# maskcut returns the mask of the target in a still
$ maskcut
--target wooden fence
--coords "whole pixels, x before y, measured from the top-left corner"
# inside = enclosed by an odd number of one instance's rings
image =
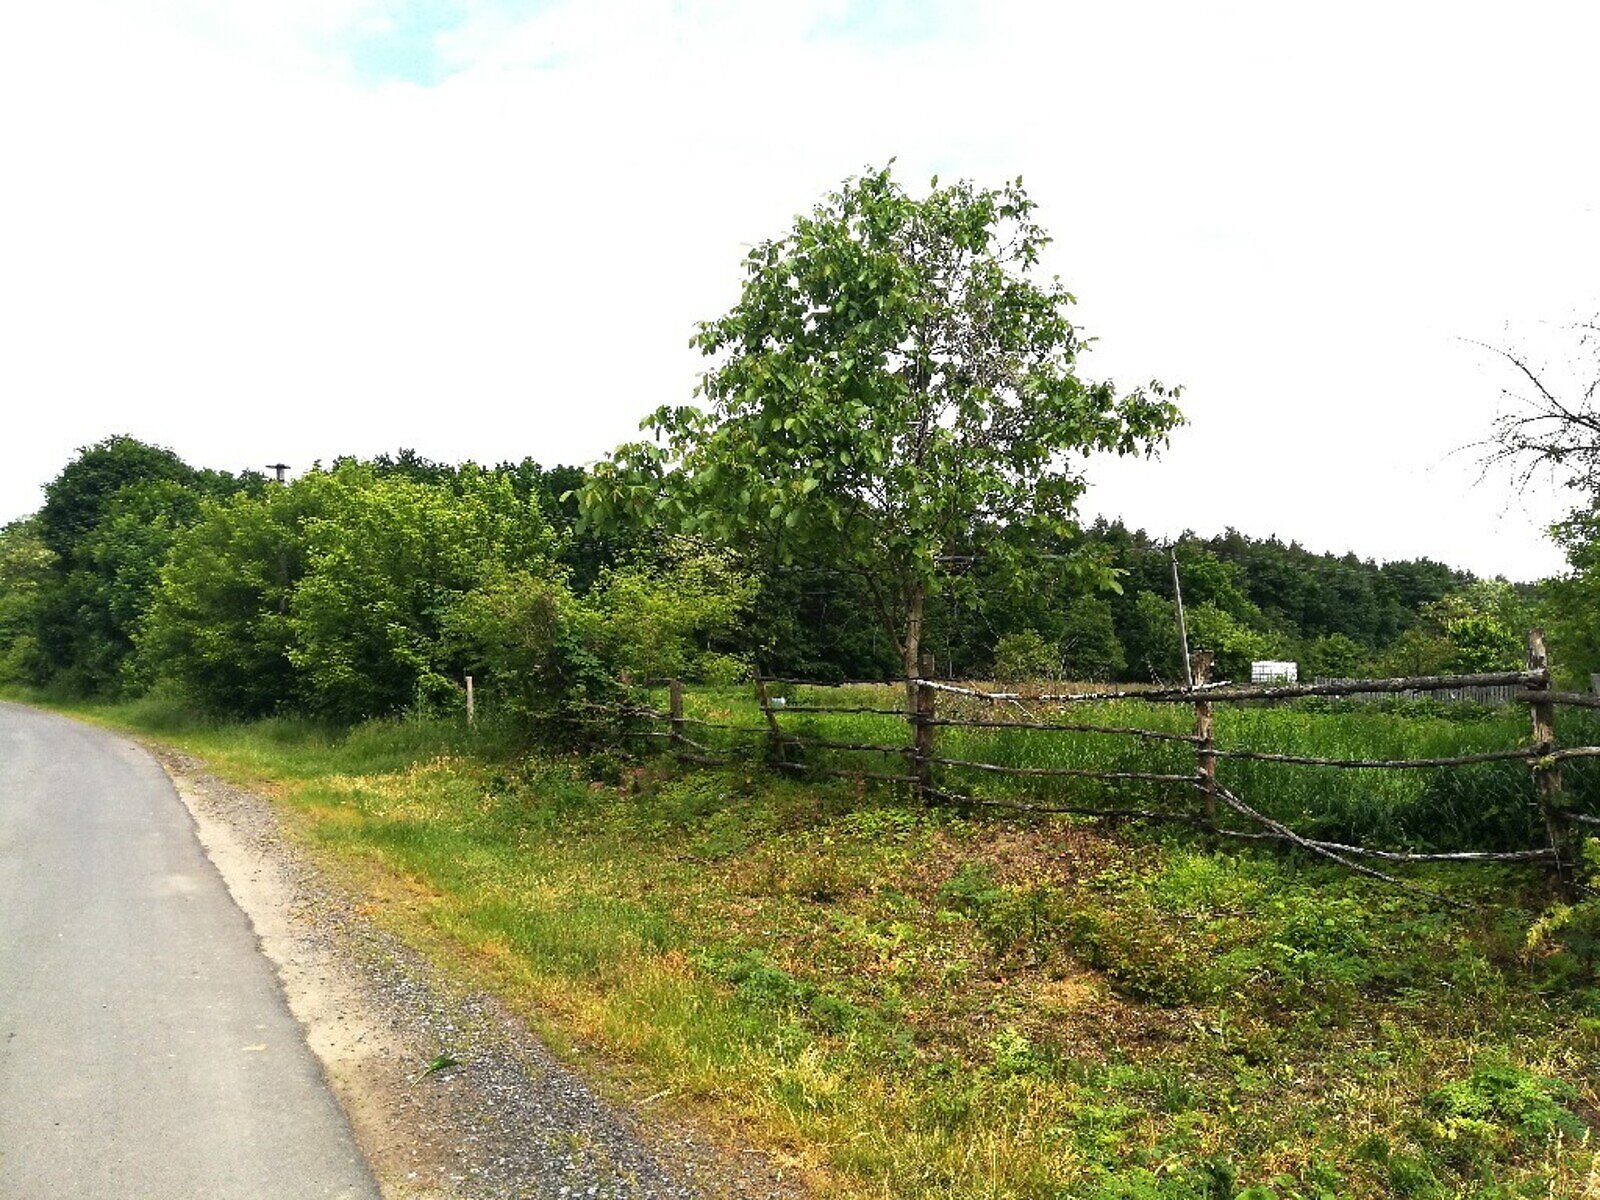
[[[1456,703],[1473,703],[1488,706],[1504,706],[1518,702],[1524,689],[1521,685],[1507,684],[1451,688],[1428,691],[1415,690],[1398,694],[1401,698],[1428,699]],[[1397,694],[1360,690],[1348,693],[1344,698],[1354,701],[1371,701],[1396,698]],[[1315,677],[1316,684],[1362,684],[1362,680],[1331,677]]]
[[[1541,632],[1529,632],[1526,668],[1521,671],[1369,680],[1318,680],[1309,684],[1258,686],[1208,682],[1213,656],[1203,651],[1192,656],[1195,687],[1121,692],[1039,694],[972,688],[928,677],[874,682],[905,688],[906,701],[893,707],[869,703],[791,704],[771,692],[778,684],[830,689],[848,686],[793,679],[756,679],[755,690],[764,724],[759,728],[686,716],[682,684],[668,680],[668,709],[632,708],[622,714],[655,725],[634,735],[662,741],[673,754],[691,763],[722,764],[717,748],[692,736],[698,726],[754,734],[765,742],[765,759],[773,769],[809,776],[842,777],[908,785],[922,801],[976,808],[1184,822],[1225,837],[1284,843],[1399,886],[1410,886],[1369,863],[1542,862],[1563,891],[1589,890],[1580,875],[1585,831],[1600,828],[1600,817],[1576,811],[1562,780],[1562,762],[1600,757],[1600,746],[1557,747],[1554,714],[1562,705],[1600,710],[1600,696],[1553,691]],[[1490,851],[1411,852],[1346,844],[1304,836],[1248,804],[1217,781],[1217,762],[1228,759],[1358,770],[1423,770],[1499,762],[1526,763],[1545,833],[1544,846]],[[1332,758],[1216,745],[1213,708],[1219,704],[1268,704],[1308,697],[1448,695],[1479,689],[1498,689],[1529,710],[1529,741],[1514,747],[1448,757],[1393,759]],[[960,758],[941,752],[941,731],[951,728],[1081,732],[1192,746],[1193,769],[1185,772],[1018,766]],[[953,769],[1026,779],[1081,779],[1120,785],[1138,781],[1169,785],[1192,796],[1192,803],[1178,811],[1099,804],[1064,804],[966,794],[948,789],[944,777]],[[1075,705],[1119,698],[1192,707],[1192,733],[1058,719]],[[785,718],[808,714],[871,714],[905,720],[907,735],[903,742],[852,742],[800,735],[785,727]],[[887,760],[884,770],[852,769],[797,755],[809,751],[877,754]],[[1050,706],[1052,719],[1042,721],[1030,705]],[[996,716],[970,716],[972,708],[999,710]],[[956,702],[951,713],[941,708],[941,697]],[[1236,820],[1226,826],[1218,818],[1225,813]]]

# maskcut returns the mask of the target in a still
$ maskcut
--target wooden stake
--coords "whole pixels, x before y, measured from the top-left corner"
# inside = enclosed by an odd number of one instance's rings
[[[669,720],[671,741],[675,748],[681,746],[684,740],[684,719],[683,689],[681,680],[674,678],[669,681]]]
[[[927,683],[934,670],[934,659],[932,653],[924,652],[919,660],[919,682],[916,687],[915,708],[912,718],[913,746],[913,763],[917,780],[918,799],[925,804],[930,800],[934,791],[934,763],[936,744],[937,691]]]
[[[465,681],[467,722],[470,728],[475,725],[475,705],[474,682],[473,676],[465,675]]]
[[[1214,752],[1214,720],[1212,703],[1208,700],[1196,700],[1195,705],[1195,722],[1196,756],[1199,779],[1198,785],[1203,802],[1205,819],[1209,822],[1214,822],[1216,815],[1217,786],[1216,779],[1216,756]],[[1196,650],[1190,658],[1191,679],[1195,686],[1207,684],[1214,659],[1213,652]]]
[[[1563,819],[1564,800],[1559,762],[1548,758],[1535,758],[1531,763],[1537,801],[1545,821],[1550,847],[1554,854],[1554,882],[1562,893],[1570,895],[1579,858],[1569,824]],[[1532,742],[1536,748],[1548,754],[1555,746],[1554,705],[1549,698],[1550,685],[1547,679],[1544,683],[1529,682]],[[1527,665],[1529,672],[1547,672],[1548,658],[1542,628],[1527,631]]]

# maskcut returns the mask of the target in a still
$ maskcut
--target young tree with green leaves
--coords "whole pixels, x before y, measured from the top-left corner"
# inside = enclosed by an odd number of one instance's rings
[[[328,512],[331,492],[340,485],[326,472],[310,472],[286,487],[275,486],[206,503],[198,520],[178,535],[170,551],[137,641],[140,668],[145,677],[172,682],[208,711],[251,717],[297,707],[301,694],[300,676],[288,658],[294,640],[289,617],[292,596],[307,568],[306,524]]]
[[[1075,461],[1094,451],[1152,453],[1180,420],[1173,390],[1158,383],[1121,395],[1111,382],[1087,383],[1077,372],[1085,342],[1066,316],[1073,299],[1058,279],[1038,279],[1039,257],[1049,241],[1019,180],[991,190],[960,181],[915,198],[885,168],[847,181],[784,235],[757,245],[746,258],[743,294],[727,315],[701,325],[694,344],[713,361],[700,390],[709,407],[663,407],[644,422],[656,440],[625,445],[594,469],[582,495],[586,517],[599,524],[649,519],[773,564],[824,561],[861,583],[909,676],[917,676],[927,601],[948,579],[944,555],[982,526],[992,530],[984,554],[1025,558],[1036,537],[1075,534],[1072,512],[1085,484]]]

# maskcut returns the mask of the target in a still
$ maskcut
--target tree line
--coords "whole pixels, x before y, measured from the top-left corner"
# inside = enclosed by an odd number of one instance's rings
[[[47,487],[41,510],[0,530],[0,679],[94,695],[129,695],[169,687],[208,711],[245,717],[291,711],[341,723],[407,709],[453,707],[463,677],[475,674],[493,701],[529,716],[603,698],[616,679],[673,676],[727,682],[761,671],[824,678],[892,677],[899,659],[856,581],[824,563],[764,565],[652,527],[602,529],[580,517],[584,469],[524,462],[488,467],[432,463],[408,451],[364,461],[344,459],[280,485],[257,474],[194,468],[170,451],[120,435],[81,450]],[[927,608],[925,640],[942,672],[969,677],[1174,680],[1181,670],[1170,558],[1177,556],[1192,643],[1215,649],[1227,674],[1244,674],[1252,657],[1286,657],[1324,674],[1490,669],[1515,663],[1533,597],[1502,582],[1485,582],[1430,560],[1378,564],[1236,533],[1164,542],[1103,519],[1078,532],[1075,553],[1093,557],[1117,586],[1087,586],[1065,552],[1045,552],[1021,572],[973,555]]]

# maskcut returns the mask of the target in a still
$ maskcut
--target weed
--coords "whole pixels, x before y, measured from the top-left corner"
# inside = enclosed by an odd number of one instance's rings
[[[1566,1107],[1577,1095],[1569,1084],[1534,1074],[1503,1062],[1478,1066],[1466,1079],[1445,1084],[1427,1096],[1427,1105],[1438,1121],[1437,1133],[1445,1139],[1471,1141],[1502,1150],[1548,1139],[1558,1134],[1581,1135],[1587,1127]]]

